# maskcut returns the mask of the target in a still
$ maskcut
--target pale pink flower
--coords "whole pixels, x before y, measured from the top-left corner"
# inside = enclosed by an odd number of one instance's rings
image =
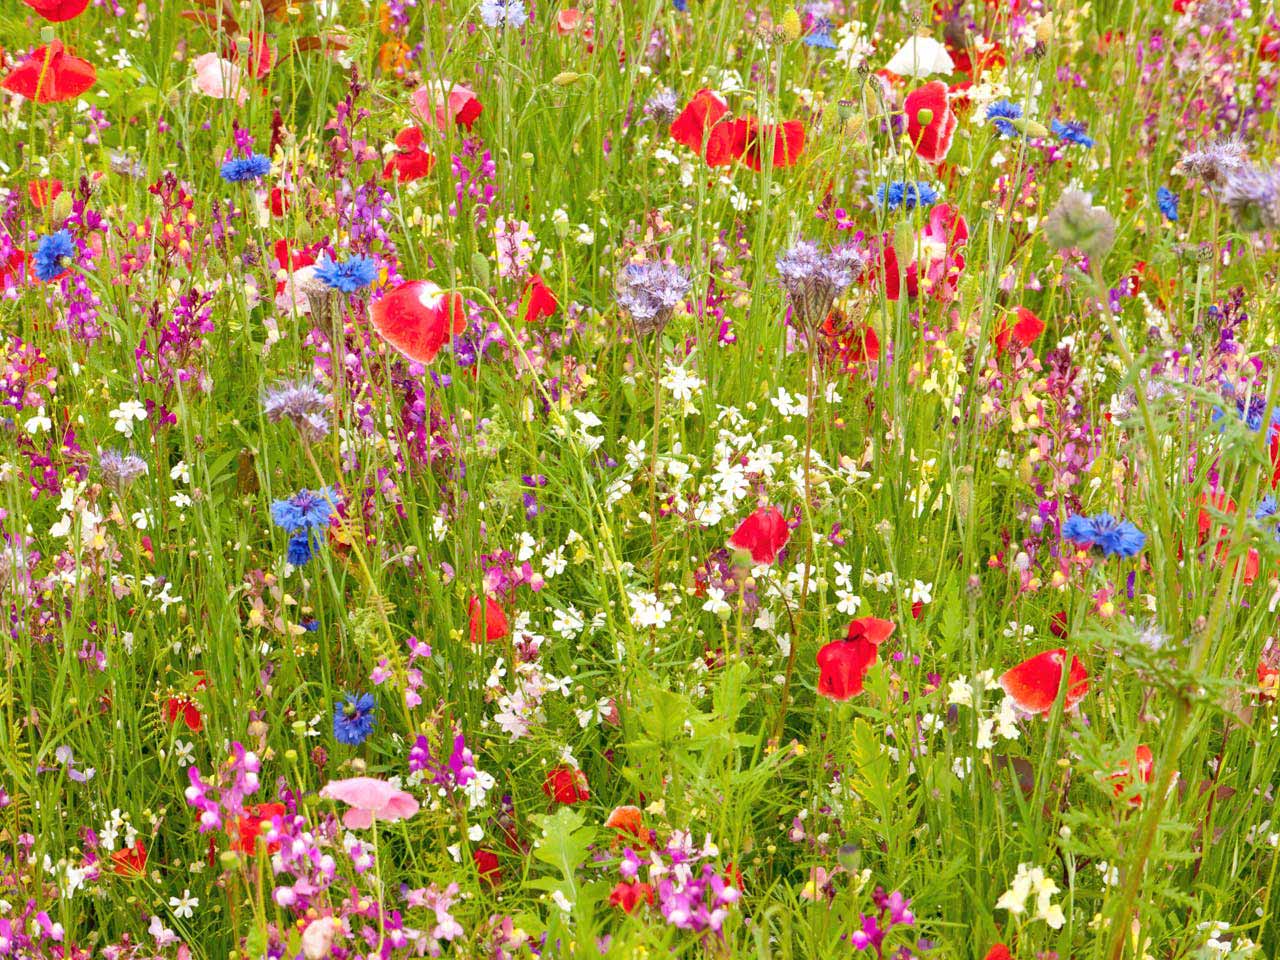
[[[384,781],[367,777],[356,777],[329,782],[319,791],[322,798],[340,801],[350,805],[343,817],[343,823],[347,828],[357,829],[370,827],[374,818],[388,823],[412,817],[420,809],[417,800],[407,793]]]
[[[476,94],[470,87],[444,80],[417,88],[412,94],[413,111],[423,123],[434,126],[441,131],[446,131],[451,123],[458,123],[469,129],[481,110]]]
[[[243,71],[236,63],[222,58],[213,52],[199,55],[193,62],[195,70],[193,85],[197,92],[219,99],[235,99],[238,105],[242,105],[247,101],[248,93],[245,85]]]

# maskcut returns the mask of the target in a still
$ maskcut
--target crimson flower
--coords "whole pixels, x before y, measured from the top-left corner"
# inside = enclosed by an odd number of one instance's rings
[[[472,852],[473,861],[481,878],[491,885],[500,882],[501,876],[499,861],[496,855],[490,851],[478,847]]]
[[[904,106],[906,116],[908,137],[918,156],[927,163],[937,164],[944,160],[950,148],[958,120],[949,103],[947,85],[939,80],[925,84],[907,95]]]
[[[505,638],[509,632],[508,621],[500,605],[492,597],[486,597],[485,600],[482,625],[481,605],[478,597],[472,596],[469,607],[470,627],[470,638],[472,643],[479,643],[483,629],[483,639],[489,643]]]
[[[1037,315],[1028,309],[1020,306],[1016,311],[1017,321],[1011,325],[1003,325],[994,338],[997,349],[997,356],[1001,356],[1009,346],[1011,340],[1015,341],[1025,347],[1029,346],[1045,331],[1045,324]]]
[[[54,23],[70,21],[84,12],[90,0],[23,0],[23,2],[37,14],[47,20]]]
[[[715,124],[707,141],[706,160],[710,167],[727,166],[739,161],[754,171],[762,170],[762,141],[766,150],[772,137],[771,165],[778,169],[794,165],[803,150],[805,139],[804,127],[800,121],[788,121],[781,124],[761,125],[756,118],[739,118]]]
[[[728,541],[730,546],[739,550],[749,551],[754,562],[758,564],[772,564],[789,539],[790,531],[783,515],[777,507],[769,506],[759,508],[741,522]]]
[[[695,151],[701,156],[706,150],[708,136],[712,128],[728,111],[728,106],[720,96],[709,89],[704,88],[699,90],[671,124],[670,133],[673,139]]]
[[[1027,713],[1048,716],[1056,701],[1062,681],[1066,652],[1062,647],[1040,653],[1005,672],[999,679],[1000,685],[1020,709]],[[1080,660],[1073,656],[1070,664],[1064,709],[1070,710],[1088,693],[1088,672]]]
[[[139,877],[145,874],[148,856],[147,849],[143,841],[139,837],[131,847],[125,847],[112,853],[110,858],[113,872],[119,876]]]
[[[653,889],[650,884],[638,881],[625,882],[620,880],[609,894],[609,903],[629,914],[641,903],[652,906],[653,900]]]
[[[586,778],[581,770],[562,764],[552,768],[546,774],[543,785],[543,792],[558,804],[569,805],[588,800],[590,795]]]
[[[466,321],[461,294],[447,294],[430,281],[419,280],[402,283],[370,306],[370,320],[378,334],[394,348],[408,358],[421,363],[429,363],[452,337],[465,329]]]
[[[397,179],[402,183],[408,183],[424,178],[432,172],[436,161],[433,155],[422,148],[423,135],[420,127],[414,126],[400,131],[395,138],[396,151],[387,162],[382,173],[383,179]]]
[[[55,103],[75,98],[86,92],[96,82],[96,70],[90,62],[66,53],[61,42],[53,39],[48,45],[37,48],[0,82],[0,88],[40,103]]]
[[[878,647],[895,631],[895,624],[883,619],[868,617],[853,620],[849,626],[846,638],[826,644],[819,650],[816,658],[819,670],[818,694],[834,700],[845,701],[863,692],[863,683],[870,666],[877,661]]]
[[[526,324],[535,322],[541,318],[553,316],[558,308],[558,303],[554,295],[540,275],[533,275],[526,285],[522,300],[524,301],[523,318]]]

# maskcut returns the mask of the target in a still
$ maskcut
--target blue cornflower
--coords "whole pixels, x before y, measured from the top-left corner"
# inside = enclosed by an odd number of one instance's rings
[[[333,731],[335,739],[342,743],[358,747],[369,737],[376,723],[374,715],[375,705],[375,698],[371,693],[347,694],[334,705],[333,724]]]
[[[331,488],[315,491],[303,489],[287,499],[274,501],[272,505],[272,518],[276,525],[290,532],[318,530],[327,527],[333,511],[336,492]]]
[[[378,277],[378,263],[371,257],[355,256],[343,261],[336,261],[326,258],[316,266],[314,276],[329,287],[345,293],[353,293],[369,285]]]
[[[1062,531],[1063,538],[1079,546],[1096,548],[1108,556],[1132,557],[1143,549],[1147,536],[1131,522],[1112,517],[1109,513],[1104,512],[1092,517],[1074,514],[1063,524]]]
[[[939,198],[937,190],[926,181],[894,181],[878,187],[875,196],[876,202],[891,211],[901,208],[907,211],[913,210],[917,207],[926,208],[933,205]]]
[[[1179,197],[1167,188],[1162,186],[1156,191],[1156,200],[1158,208],[1164,217],[1171,222],[1178,222],[1178,207]]]
[[[672,4],[675,9],[680,12],[687,12],[688,8],[688,0],[673,0]]]
[[[289,540],[286,558],[287,562],[296,568],[304,566],[311,560],[314,553],[315,545],[310,531],[303,529],[292,534]]]
[[[42,281],[50,281],[57,278],[68,269],[69,261],[73,260],[77,252],[76,246],[71,234],[68,230],[63,229],[53,234],[40,237],[33,259],[33,263],[36,276]]]
[[[805,45],[816,48],[831,49],[837,49],[838,45],[831,36],[831,22],[824,18],[816,21],[811,30],[802,40]]]
[[[1087,148],[1092,148],[1096,141],[1085,133],[1085,124],[1077,121],[1063,122],[1053,118],[1050,125],[1052,133],[1064,141]]]
[[[986,112],[986,119],[992,121],[1001,136],[1009,138],[1019,136],[1021,131],[1010,121],[1022,118],[1023,111],[1021,106],[1006,100],[998,100],[989,105]]]
[[[236,158],[225,161],[220,168],[220,174],[225,181],[232,183],[248,182],[257,180],[269,174],[271,170],[271,162],[269,158],[263,155],[253,154],[246,158]]]

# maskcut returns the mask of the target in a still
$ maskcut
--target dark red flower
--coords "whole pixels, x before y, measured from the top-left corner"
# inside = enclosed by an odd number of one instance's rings
[[[197,704],[190,697],[184,696],[172,696],[167,699],[165,709],[165,715],[168,722],[173,725],[180,719],[184,722],[188,729],[194,732],[201,732],[203,725],[202,718]]]
[[[644,903],[651,906],[653,902],[653,889],[650,884],[637,881],[627,882],[619,881],[609,894],[609,903],[613,906],[618,907],[629,914],[640,904]]]
[[[522,299],[524,303],[523,318],[525,323],[533,323],[544,317],[550,317],[554,315],[558,307],[557,300],[540,275],[533,275],[526,285]]]
[[[1023,712],[1048,716],[1056,702],[1062,679],[1066,653],[1065,649],[1059,648],[1043,652],[1006,671],[999,679],[1002,688]],[[1074,655],[1071,660],[1064,709],[1069,710],[1077,704],[1088,691],[1088,673],[1082,662]]]
[[[139,837],[131,847],[125,847],[112,853],[110,857],[113,872],[119,876],[137,877],[144,876],[148,857],[147,849],[143,841]]]
[[[877,659],[879,645],[891,636],[896,626],[890,621],[869,617],[854,620],[850,623],[846,638],[826,644],[819,650],[816,658],[819,669],[818,693],[831,699],[845,701],[861,693],[866,672]]]
[[[1012,339],[1025,347],[1029,346],[1045,331],[1045,324],[1037,315],[1028,309],[1020,306],[1016,311],[1017,321],[1013,325],[1004,324],[994,338],[997,348],[997,356],[1003,355]]]
[[[483,617],[483,626],[480,601],[478,597],[473,596],[469,603],[470,629],[470,638],[472,643],[479,643],[483,629],[485,641],[492,642],[505,638],[509,632],[508,620],[500,605],[491,597],[485,597]]]
[[[472,852],[473,861],[481,878],[490,884],[495,884],[500,881],[501,875],[498,857],[490,851],[478,847]]]
[[[756,118],[738,118],[716,124],[711,131],[706,148],[706,161],[710,167],[727,166],[739,161],[754,171],[762,170],[763,156],[772,137],[771,164],[776,168],[792,167],[804,149],[805,134],[801,121],[790,121],[775,125],[761,125]]]
[[[407,183],[424,178],[432,172],[435,164],[434,156],[421,147],[423,137],[420,127],[414,126],[400,131],[395,138],[396,151],[387,162],[382,173],[384,179],[397,179],[402,183]]]
[[[670,133],[673,139],[703,156],[711,129],[728,111],[728,106],[718,95],[709,89],[700,89],[671,124]]]
[[[563,764],[554,767],[548,771],[544,779],[543,792],[559,804],[570,805],[588,800],[590,795],[586,778],[581,770]]]
[[[51,22],[64,22],[74,19],[84,12],[90,0],[23,0],[24,3],[40,16]]]
[[[783,515],[777,507],[768,506],[758,508],[741,523],[727,541],[732,548],[750,552],[753,561],[758,564],[768,564],[773,562],[790,537],[790,531]]]
[[[86,92],[96,82],[96,70],[89,62],[66,53],[61,42],[53,39],[48,45],[37,48],[0,82],[0,88],[40,103],[55,103],[75,98]]]
[[[1056,637],[1060,639],[1065,639],[1068,635],[1068,616],[1066,610],[1060,610],[1052,614],[1049,627],[1051,633]]]
[[[949,103],[947,85],[941,81],[932,81],[913,91],[906,98],[904,107],[909,139],[919,157],[929,164],[936,164],[944,160],[950,148],[958,120]]]

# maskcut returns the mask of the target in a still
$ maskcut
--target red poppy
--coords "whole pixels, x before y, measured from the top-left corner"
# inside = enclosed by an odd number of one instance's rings
[[[588,800],[590,795],[586,778],[581,770],[563,764],[554,767],[548,771],[544,779],[543,792],[557,803],[565,805],[570,805]]]
[[[472,853],[473,861],[481,878],[491,884],[495,884],[501,880],[499,861],[495,854],[485,849],[477,848]]]
[[[1256,669],[1257,680],[1260,688],[1260,698],[1264,701],[1274,701],[1280,693],[1280,663],[1271,662],[1279,658],[1269,657],[1265,650],[1263,655],[1260,659]]]
[[[1006,671],[999,679],[1002,688],[1023,712],[1048,716],[1057,700],[1066,654],[1065,649],[1059,648],[1043,652]],[[1082,662],[1074,655],[1071,660],[1064,709],[1069,710],[1077,704],[1088,691],[1088,673]]]
[[[629,914],[642,902],[650,906],[653,902],[653,889],[650,884],[637,881],[627,882],[619,881],[609,894],[609,903],[613,906],[618,907]]]
[[[1068,616],[1066,610],[1060,610],[1051,615],[1049,627],[1051,633],[1056,637],[1060,639],[1065,639],[1068,635]]]
[[[234,819],[229,826],[228,831],[232,838],[231,850],[251,854],[255,851],[257,840],[264,826],[268,826],[274,817],[286,814],[286,807],[280,802],[253,805],[246,809],[246,815]],[[267,852],[272,855],[280,849],[278,841],[267,845]]]
[[[480,602],[478,597],[472,596],[469,606],[470,624],[470,638],[472,643],[479,643],[482,628],[485,641],[492,642],[505,638],[509,632],[508,621],[500,605],[492,597],[486,597],[483,615],[483,627]]]
[[[40,16],[51,22],[64,22],[74,19],[84,12],[90,0],[22,0],[25,4]]]
[[[276,217],[282,217],[291,205],[291,191],[279,187],[275,187],[270,191],[268,205],[271,214]]]
[[[146,846],[139,837],[131,847],[125,847],[112,853],[110,857],[113,872],[118,875],[129,877],[139,877],[145,874],[148,856]]]
[[[775,125],[762,125],[756,118],[738,118],[716,124],[711,131],[706,148],[706,161],[710,167],[727,166],[739,161],[754,171],[762,170],[762,156],[761,141],[774,140],[770,163],[776,168],[790,167],[795,163],[803,150],[806,135],[801,121],[790,121]]]
[[[165,715],[168,722],[173,725],[181,718],[189,730],[196,732],[201,732],[203,725],[202,718],[197,704],[190,697],[184,696],[172,696],[167,699],[165,709]]]
[[[705,88],[698,91],[672,123],[670,129],[671,136],[678,142],[703,155],[711,128],[728,112],[728,107],[724,100],[711,90]]]
[[[891,621],[869,617],[854,620],[850,623],[846,638],[826,644],[819,650],[816,658],[819,668],[818,693],[831,699],[842,701],[847,700],[861,693],[866,672],[876,662],[879,645],[891,636],[896,626]]]
[[[959,120],[949,105],[947,85],[941,81],[932,81],[913,91],[906,97],[904,109],[906,114],[908,135],[911,143],[919,156],[926,162],[932,164],[940,163],[947,155]]]
[[[1002,943],[996,943],[991,948],[986,955],[984,960],[1012,960],[1012,956],[1007,946]]]
[[[606,828],[618,831],[613,845],[625,844],[642,849],[648,846],[650,838],[647,831],[643,829],[642,812],[639,807],[631,805],[617,807],[611,812],[605,824]]]
[[[1107,777],[1112,782],[1115,799],[1128,798],[1128,803],[1132,806],[1140,806],[1142,797],[1132,792],[1134,785],[1134,777],[1128,761],[1121,761],[1119,770]],[[1138,777],[1144,785],[1151,783],[1153,776],[1153,753],[1147,745],[1140,745],[1135,749],[1134,767],[1136,767]]]
[[[461,294],[446,293],[430,281],[419,280],[405,282],[385,294],[370,306],[370,319],[378,334],[398,351],[410,359],[422,363],[429,363],[451,338],[465,329],[466,321]]]
[[[581,25],[583,18],[581,11],[571,8],[564,8],[557,13],[556,24],[557,33],[562,37],[571,35]]]
[[[1198,541],[1202,546],[1208,541],[1214,517],[1205,506],[1211,507],[1218,512],[1230,515],[1235,513],[1236,507],[1234,500],[1222,492],[1207,495],[1202,494],[1200,500],[1201,505],[1197,517]],[[1256,549],[1250,548],[1246,554],[1243,578],[1244,585],[1251,585],[1257,578],[1260,568],[1260,555]],[[1213,559],[1220,563],[1225,562],[1229,553],[1230,529],[1225,525],[1220,525],[1216,535],[1217,543]]]
[[[48,45],[37,48],[0,82],[0,88],[40,103],[55,103],[75,98],[86,92],[96,82],[96,70],[89,62],[66,53],[61,42],[53,39]]]
[[[553,316],[558,308],[557,300],[540,275],[533,275],[526,285],[522,299],[524,303],[523,318],[525,323],[532,323],[542,318]]]
[[[834,310],[828,315],[821,331],[831,340],[845,373],[853,373],[860,366],[869,362],[878,360],[880,356],[880,342],[875,328],[870,323],[859,326],[846,325],[843,315]]]
[[[402,183],[408,183],[424,178],[432,172],[436,161],[433,155],[421,147],[423,136],[420,127],[414,126],[400,131],[395,138],[396,151],[387,162],[382,173],[383,179],[397,179]]]
[[[1260,36],[1258,48],[1258,58],[1263,61],[1280,62],[1280,34],[1272,34],[1265,32]]]
[[[783,514],[776,506],[759,507],[739,525],[728,540],[730,546],[739,550],[749,551],[754,562],[758,564],[771,564],[789,540],[790,532]]]
[[[63,183],[59,180],[36,179],[29,182],[28,187],[28,194],[32,205],[38,209],[42,209],[63,192]]]
[[[1029,346],[1045,331],[1045,324],[1035,313],[1023,307],[1018,307],[1016,311],[1017,321],[1011,325],[1004,325],[996,335],[997,356],[1001,356],[1008,349],[1011,339],[1025,347]]]
[[[955,297],[959,277],[966,263],[963,252],[968,240],[967,220],[947,204],[940,204],[930,211],[928,223],[914,239],[913,259],[901,270],[892,234],[886,234],[883,239],[881,266],[886,298],[892,301],[900,300],[904,281],[908,298],[918,298],[922,291],[943,301],[949,301]]]

